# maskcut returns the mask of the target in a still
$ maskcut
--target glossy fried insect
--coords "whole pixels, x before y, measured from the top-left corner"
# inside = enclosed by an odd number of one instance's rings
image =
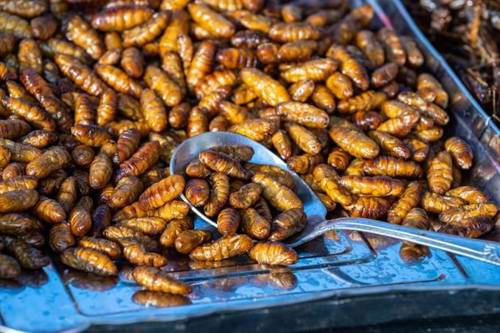
[[[92,227],[92,220],[91,211],[93,204],[92,198],[85,196],[81,198],[70,212],[68,221],[70,225],[72,233],[76,236],[82,236],[88,233]]]
[[[10,254],[17,260],[21,267],[27,269],[31,270],[35,270],[40,269],[50,264],[49,258],[39,250],[20,239],[14,239],[7,244],[7,249]]]
[[[212,150],[224,153],[235,159],[242,161],[249,161],[253,156],[254,155],[254,151],[252,147],[245,145],[225,145],[223,146],[217,146],[210,148]]]
[[[35,127],[45,129],[49,131],[54,131],[56,127],[56,123],[54,121],[46,111],[34,104],[26,100],[18,98],[6,97],[4,96],[1,101],[4,107],[8,109],[14,114],[24,119]]]
[[[18,53],[17,57],[19,62],[19,68],[21,71],[27,69],[31,69],[37,72],[37,73],[41,73],[43,69],[42,58],[42,54],[38,44],[32,39],[23,39],[18,45]]]
[[[32,37],[32,32],[29,23],[25,20],[15,15],[12,15],[5,12],[0,12],[0,31],[14,34],[18,38],[28,38]]]
[[[288,210],[294,208],[302,208],[303,205],[301,201],[293,191],[289,188],[285,186],[271,176],[261,172],[258,172],[251,178],[254,183],[260,184],[263,190],[262,193],[265,198],[276,208],[283,211]]]
[[[441,195],[436,193],[430,192],[426,192],[423,196],[421,202],[422,207],[427,211],[433,213],[440,213],[449,210],[449,209],[463,206],[467,203],[460,198],[451,196]]]
[[[167,259],[163,256],[157,253],[151,252],[147,252],[143,245],[135,242],[128,242],[128,240],[124,246],[123,253],[124,257],[131,263],[135,265],[143,265],[157,267],[161,267],[167,264]]]
[[[18,277],[21,273],[21,269],[19,265],[15,259],[9,256],[4,254],[0,254],[0,278],[3,279],[10,279]]]
[[[10,162],[12,155],[12,154],[10,151],[10,150],[3,146],[0,146],[0,165],[1,167],[5,167]]]
[[[32,131],[27,135],[22,138],[22,143],[30,145],[37,148],[43,148],[56,142],[58,138],[58,137],[54,132],[43,130],[34,130],[36,131]]]
[[[353,198],[350,193],[339,184],[339,177],[333,168],[325,164],[321,164],[314,168],[313,173],[314,179],[317,185],[334,201],[339,203],[344,206],[348,206],[353,202]]]
[[[245,235],[233,235],[223,237],[213,242],[195,248],[190,254],[190,258],[194,260],[207,261],[220,261],[232,257],[241,255],[247,253],[253,246],[253,242],[251,238]]]
[[[439,214],[439,220],[444,223],[448,223],[452,225],[455,225],[460,227],[479,228],[481,224],[486,224],[490,223],[491,219],[496,215],[498,210],[496,205],[492,203],[482,203],[478,204],[465,205],[460,207],[455,208],[451,208]]]
[[[101,94],[104,90],[105,84],[85,65],[78,60],[78,59],[66,54],[59,53],[54,56],[55,61],[62,73],[66,76],[72,81],[79,87],[86,92],[92,95],[97,96]]]
[[[234,235],[237,231],[240,225],[241,218],[239,213],[236,209],[230,208],[225,208],[218,214],[217,221],[217,229],[223,236]]]
[[[263,141],[272,135],[275,129],[273,122],[267,119],[258,118],[256,119],[249,119],[244,122],[240,124],[236,124],[229,128],[229,131],[245,136],[253,140],[258,141]]]
[[[210,190],[209,185],[207,181],[203,179],[191,179],[186,183],[185,192],[186,198],[196,207],[204,206],[209,199],[210,194]]]
[[[211,37],[218,38],[229,38],[233,36],[235,32],[235,28],[233,24],[221,15],[216,12],[212,10],[207,6],[200,4],[191,3],[187,6],[193,20],[209,33]]]
[[[118,68],[111,65],[97,64],[94,67],[96,72],[102,80],[117,91],[125,94],[129,94],[135,97],[140,97],[142,92],[142,87],[139,83],[128,76],[125,72]]]
[[[128,6],[122,6],[105,9],[95,15],[92,19],[92,26],[96,29],[103,31],[124,31],[135,27],[149,20],[153,14],[152,9],[144,6],[138,6],[130,5]]]
[[[400,39],[394,31],[389,28],[383,28],[378,31],[377,36],[379,40],[382,44],[384,46],[385,52],[389,61],[393,62],[400,66],[402,66],[406,63],[407,57],[405,49],[404,49]]]
[[[20,176],[24,175],[25,165],[22,163],[17,162],[13,162],[8,164],[4,167],[2,174],[2,179],[4,180],[8,180]],[[1,146],[0,150],[3,149],[7,149]]]
[[[174,294],[185,295],[189,294],[191,291],[191,287],[184,283],[171,278],[165,273],[154,267],[139,266],[134,269],[132,274],[135,281],[139,284],[143,286],[148,290]]]
[[[100,252],[90,248],[77,247],[75,248],[67,248],[61,255],[61,261],[66,265],[76,269],[104,276],[108,276],[117,275],[118,270],[116,266],[106,254]]]
[[[166,127],[168,122],[167,114],[162,102],[156,95],[153,90],[146,89],[142,92],[141,99],[141,107],[146,121],[151,129],[157,132],[163,131]]]
[[[328,164],[332,166],[335,170],[340,171],[344,171],[349,165],[351,158],[350,154],[338,147],[335,147],[329,154],[327,160]]]
[[[126,30],[122,32],[123,40],[123,46],[128,47],[134,45],[142,46],[152,41],[163,32],[166,27],[168,23],[169,17],[169,12],[156,12],[151,18],[151,19],[142,24],[131,29]]]
[[[424,188],[422,183],[418,181],[413,181],[408,184],[405,190],[397,202],[392,205],[388,213],[388,222],[396,224],[400,224],[405,218],[408,213],[419,204],[422,194]]]
[[[175,241],[175,247],[178,252],[184,254],[188,254],[192,252],[192,250],[202,244],[208,241],[211,237],[211,232],[204,230],[186,230],[178,235]]]
[[[281,241],[290,237],[303,230],[307,222],[306,216],[302,208],[292,208],[284,211],[275,218],[272,223],[271,229],[271,233],[268,239],[271,241]]]
[[[380,176],[401,177],[409,177],[411,178],[420,177],[423,173],[422,167],[418,163],[411,161],[407,161],[387,156],[380,156],[375,159],[366,161],[363,166],[363,172],[368,175]]]
[[[398,73],[398,65],[392,62],[390,62],[378,68],[372,73],[371,80],[372,85],[378,88],[386,85],[390,82],[395,79]]]
[[[257,210],[253,208],[247,208],[240,211],[241,213],[241,220],[240,224],[241,230],[251,237],[257,239],[266,239],[269,235],[271,231],[271,225],[269,221],[265,218],[259,214]]]
[[[249,183],[240,188],[238,191],[231,193],[229,200],[230,204],[235,208],[242,209],[248,208],[254,205],[260,197],[263,188],[259,185],[254,183]]]
[[[358,111],[369,111],[378,108],[386,99],[386,95],[382,92],[368,91],[356,96],[348,99],[342,100],[338,103],[337,108],[340,113],[354,113]]]
[[[91,164],[89,170],[89,183],[92,188],[97,189],[103,188],[110,180],[112,176],[113,170],[112,162],[110,158],[109,158],[107,154],[101,152],[97,155],[96,155]]]
[[[67,25],[67,29],[66,36],[69,40],[73,42],[78,46],[85,50],[92,58],[97,60],[101,57],[104,52],[104,46],[102,41],[99,35],[84,19],[77,15],[74,15],[69,21]]]
[[[207,150],[200,153],[198,157],[201,163],[216,172],[227,174],[229,176],[241,179],[247,179],[250,177],[250,173],[246,169],[242,167],[238,160],[232,158],[228,155],[223,153],[211,150]]]
[[[287,162],[288,167],[297,173],[302,175],[311,173],[314,167],[319,164],[324,162],[322,155],[317,155],[303,154],[301,155],[296,155],[289,158]]]
[[[411,151],[409,147],[402,141],[396,137],[384,132],[378,131],[370,131],[369,135],[385,152],[394,157],[404,159],[409,159],[411,156]]]
[[[448,106],[449,101],[449,97],[447,92],[443,88],[436,78],[434,78],[431,74],[423,73],[418,76],[417,81],[417,91],[420,93],[424,91],[431,91],[435,96],[432,102],[437,103],[440,107],[445,108]],[[406,40],[405,37],[402,41]]]
[[[284,131],[280,130],[279,130],[272,136],[271,140],[274,148],[278,153],[281,158],[285,160],[292,156],[293,151],[292,144],[292,143],[288,135]]]
[[[26,167],[26,175],[33,176],[39,178],[43,178],[47,176],[54,171],[66,166],[70,163],[71,157],[67,150],[61,146],[57,146],[52,148],[48,150],[40,156],[29,163]]]
[[[118,98],[117,94],[113,91],[109,89],[104,92],[100,97],[99,103],[96,114],[96,121],[99,126],[103,126],[108,124],[115,119],[117,112],[118,102]]]
[[[21,236],[34,230],[36,225],[34,220],[28,217],[22,215],[20,214],[12,213],[10,214],[5,214],[0,216],[0,233],[4,235],[17,236]]]
[[[0,181],[0,193],[4,193],[10,191],[28,189],[36,189],[38,182],[37,178],[30,176],[20,176]]]
[[[207,216],[211,217],[217,215],[229,199],[229,180],[228,176],[222,173],[215,173],[211,175],[211,180],[212,190],[210,193],[210,197],[208,201],[204,207],[204,212]]]
[[[297,253],[293,249],[289,248],[283,244],[274,242],[266,242],[262,243],[258,243],[250,250],[249,254],[250,258],[256,261],[260,264],[277,265],[290,265],[295,263],[298,259]]]
[[[350,215],[356,217],[361,217],[375,219],[382,219],[386,216],[390,206],[391,202],[389,198],[369,196],[362,196],[357,198],[356,198],[353,204],[345,207],[349,212]]]
[[[460,168],[464,169],[468,169],[472,166],[473,156],[472,150],[470,146],[463,140],[458,137],[453,137],[446,140],[445,145],[445,149],[450,153],[453,158],[453,160]]]
[[[120,164],[120,168],[118,172],[118,179],[126,176],[138,176],[143,173],[158,161],[159,157],[160,145],[157,141],[150,141],[141,146],[131,157]]]
[[[133,155],[135,151],[136,151],[138,147],[140,142],[141,136],[140,132],[135,129],[129,129],[120,134],[117,141],[117,154],[114,159],[117,163],[123,162]]]
[[[487,195],[474,186],[460,186],[452,189],[446,192],[446,195],[459,198],[464,200],[470,204],[474,204],[485,203],[489,201]]]
[[[302,126],[292,123],[287,123],[285,127],[291,139],[300,149],[309,154],[314,155],[318,154],[322,147],[321,143],[316,135],[311,131]]]
[[[453,175],[452,170],[453,164],[451,156],[448,152],[442,151],[435,157],[429,162],[429,166],[427,172],[427,179],[429,188],[434,192],[439,194],[443,194],[450,189],[453,179]]]
[[[158,208],[177,197],[184,189],[185,185],[185,181],[183,177],[178,175],[172,175],[151,186],[143,192],[139,198],[139,203],[146,209],[151,209]]]
[[[143,188],[143,184],[137,177],[134,176],[124,177],[119,180],[118,181],[107,203],[113,208],[122,208],[136,200],[142,192]]]
[[[367,177],[363,176],[354,176],[348,175],[339,178],[339,183],[354,194],[377,196],[398,196],[402,194],[405,188],[405,182],[403,181],[384,176]]]
[[[369,159],[374,158],[380,153],[380,149],[376,142],[367,136],[353,124],[343,119],[332,117],[330,121],[331,124],[329,130],[329,134],[332,140],[340,147],[355,157],[362,158],[367,158]]]
[[[314,81],[310,80],[301,80],[291,85],[288,90],[292,100],[299,102],[304,102],[308,100],[312,95],[315,89],[315,85]]]
[[[301,124],[308,127],[315,128],[325,128],[328,126],[329,120],[328,114],[324,111],[309,104],[297,102],[287,102],[280,104],[277,108],[277,113],[287,120]]]
[[[77,197],[77,190],[76,177],[70,176],[63,181],[59,189],[57,196],[57,200],[68,214],[76,201]]]
[[[34,206],[34,212],[38,218],[46,222],[51,223],[59,223],[63,222],[66,218],[66,213],[63,207],[55,200],[44,196],[40,196],[38,203]]]
[[[241,78],[244,83],[249,87],[267,104],[271,106],[275,106],[281,103],[286,102],[290,100],[290,96],[286,90],[281,84],[259,70],[248,68],[244,68],[240,73]]]
[[[39,198],[39,193],[35,190],[31,190],[18,190],[6,192],[0,194],[0,213],[18,212],[26,210],[34,206],[37,202]]]
[[[135,218],[120,220],[118,224],[119,226],[123,226],[143,233],[146,235],[152,235],[161,234],[164,230],[167,224],[167,221],[159,217],[138,217]]]
[[[171,247],[175,246],[175,240],[179,234],[186,230],[193,229],[193,225],[191,217],[183,217],[181,218],[175,219],[168,223],[167,227],[165,229],[160,238],[160,243],[165,247]]]
[[[105,254],[112,259],[116,259],[120,257],[122,252],[118,244],[112,241],[105,239],[101,238],[87,237],[82,237],[78,242],[78,247],[89,248],[101,252]]]
[[[327,53],[327,57],[340,62],[341,66],[340,67],[341,72],[352,80],[356,86],[363,90],[368,89],[369,85],[369,78],[367,73],[364,67],[342,46],[336,45],[332,45]]]
[[[147,85],[158,94],[163,101],[166,105],[172,107],[177,105],[181,102],[182,96],[182,92],[178,85],[174,81],[169,78],[167,74],[160,69],[151,65],[146,68],[145,73],[143,78]]]
[[[131,77],[135,78],[139,78],[143,74],[144,66],[144,58],[141,52],[137,48],[133,47],[130,47],[123,50],[122,54],[121,63],[120,61],[121,66],[127,74]]]
[[[434,119],[437,124],[442,126],[447,124],[449,121],[449,115],[440,107],[435,104],[426,101],[420,96],[416,93],[409,91],[398,93],[398,99],[404,103],[419,109],[426,115]]]

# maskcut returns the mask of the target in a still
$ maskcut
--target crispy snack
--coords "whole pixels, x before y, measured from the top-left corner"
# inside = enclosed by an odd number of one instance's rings
[[[321,58],[323,59],[318,59],[306,61],[290,68],[280,74],[286,81],[291,82],[297,82],[305,80],[320,81],[326,80],[329,76],[333,74],[337,68],[337,63],[330,59]],[[278,53],[278,59],[282,51],[281,47]]]
[[[91,198],[87,196],[83,196],[78,202],[75,206],[70,212],[68,221],[70,225],[72,233],[76,236],[82,236],[88,233],[92,227],[92,218],[91,211],[93,204],[93,202]]]
[[[2,11],[0,14],[0,31],[7,33],[11,33],[17,38],[31,38],[32,34],[31,27],[27,21],[15,15],[11,15]]]
[[[369,132],[369,136],[387,153],[395,158],[408,159],[411,157],[411,151],[409,147],[402,141],[396,137],[384,132],[379,131],[375,130]]]
[[[473,156],[472,149],[465,141],[458,137],[453,137],[446,140],[445,145],[445,149],[450,153],[453,158],[453,160],[460,168],[464,169],[468,169],[472,166]]]
[[[278,115],[283,116],[286,120],[298,123],[308,127],[315,128],[324,128],[328,127],[329,121],[328,114],[324,111],[313,106],[309,104],[302,103],[296,102],[286,102],[277,106],[277,111]]]
[[[303,80],[295,83],[290,86],[288,90],[291,96],[292,100],[299,102],[306,102],[312,95],[315,89],[315,85],[314,81],[310,80]]]
[[[416,138],[410,138],[407,140],[405,140],[405,144],[410,148],[412,156],[411,157],[414,161],[418,162],[422,162],[426,159],[428,155],[430,150],[430,146],[426,143]]]
[[[403,181],[384,176],[367,177],[363,176],[355,176],[347,175],[339,178],[339,183],[354,194],[374,196],[400,196],[403,192],[405,188],[405,182]]]
[[[379,197],[365,196],[361,196],[356,199],[353,204],[345,207],[349,212],[351,216],[357,217],[361,217],[375,219],[382,219],[386,216],[390,206],[391,202],[389,198]]]
[[[161,234],[164,230],[167,224],[167,221],[159,217],[139,217],[135,218],[120,220],[117,225],[122,226],[141,232],[146,235],[154,235]]]
[[[89,173],[89,182],[90,186],[94,189],[99,189],[105,187],[110,180],[112,176],[113,171],[113,167],[111,159],[109,158],[107,154],[101,152],[97,155],[95,157],[90,166]]]
[[[289,158],[287,163],[288,167],[297,173],[302,175],[312,173],[313,168],[319,164],[324,162],[322,155],[316,155],[305,154],[293,156]]]
[[[0,279],[11,279],[16,278],[21,275],[21,269],[17,261],[13,258],[9,256],[4,254],[0,254]]]
[[[66,54],[59,53],[54,56],[55,61],[62,73],[66,76],[72,81],[79,87],[86,92],[92,95],[97,96],[101,94],[104,90],[105,84],[85,65],[78,60],[78,59]]]
[[[306,216],[302,208],[291,208],[293,209],[286,210],[276,217],[272,224],[271,228],[271,233],[268,239],[271,241],[281,241],[290,237],[294,235],[303,230],[307,222]]]
[[[199,26],[208,32],[211,37],[216,38],[229,38],[233,36],[235,32],[235,26],[223,16],[212,10],[207,5],[191,3],[187,7],[192,18]]]
[[[196,207],[204,206],[209,199],[210,195],[210,190],[209,185],[207,181],[203,179],[190,179],[187,183],[185,189],[185,194],[187,199]]]
[[[441,195],[436,193],[430,192],[425,192],[423,196],[422,195],[421,205],[425,210],[431,213],[435,213],[439,214],[452,208],[457,208],[466,205],[466,201],[460,198],[446,195]]]
[[[342,149],[338,147],[337,147],[333,149],[332,149],[328,156],[327,161],[329,165],[333,167],[336,171],[340,171],[340,172],[344,171],[348,167],[351,160],[351,155]]]
[[[21,236],[34,230],[36,226],[34,220],[28,217],[26,217],[20,214],[12,213],[10,214],[5,214],[0,216],[0,233],[4,235],[17,236]]]
[[[427,177],[428,185],[431,191],[439,194],[443,194],[450,189],[453,179],[452,167],[453,165],[451,155],[446,151],[442,151],[435,157],[429,162],[429,166],[427,172]]]
[[[161,267],[167,265],[167,259],[163,256],[157,253],[151,252],[147,252],[143,245],[140,244],[133,241],[129,242],[127,241],[124,245],[123,254],[126,259],[131,263],[135,265],[144,265],[156,267]]]
[[[446,192],[446,195],[459,198],[466,201],[470,204],[474,204],[485,203],[489,201],[487,195],[474,186],[460,186],[452,189]]]
[[[366,161],[363,166],[363,172],[368,175],[379,176],[402,177],[406,177],[415,178],[420,177],[423,173],[421,166],[415,162],[411,161],[407,161],[387,156],[380,156],[375,159]]]
[[[118,271],[116,266],[106,254],[90,248],[77,247],[65,249],[61,256],[61,261],[66,265],[79,270],[105,276],[110,276],[117,275]]]
[[[27,269],[31,270],[35,270],[40,269],[46,266],[50,263],[49,257],[44,254],[39,250],[20,239],[14,239],[7,244],[7,249],[10,254],[17,260],[21,267]]]
[[[95,71],[103,81],[117,91],[122,93],[131,95],[137,98],[140,97],[143,89],[141,85],[136,81],[130,78],[125,72],[118,68],[111,65],[99,64],[95,64]]]
[[[120,164],[120,168],[118,172],[118,179],[126,176],[138,176],[142,174],[153,165],[157,162],[159,158],[160,148],[160,144],[156,141],[150,141],[141,146],[131,157]]]
[[[256,119],[249,119],[244,122],[240,124],[236,124],[230,127],[229,131],[245,136],[255,141],[263,141],[270,137],[275,131],[275,126],[272,121],[267,119],[258,118]]]
[[[200,178],[204,178],[208,177],[211,173],[209,169],[203,164],[198,160],[192,160],[187,166],[185,170],[187,176],[192,177]]]
[[[234,235],[237,231],[239,227],[241,219],[240,214],[236,209],[230,208],[225,208],[218,214],[217,221],[217,229],[223,236],[227,236]]]
[[[322,147],[321,143],[316,135],[311,131],[302,126],[292,123],[287,123],[286,128],[288,133],[293,142],[302,150],[308,154],[315,155],[319,153]]]
[[[32,131],[27,135],[22,138],[22,143],[30,145],[40,149],[52,144],[56,142],[58,138],[56,134],[53,132],[42,129],[40,130],[36,130]]]
[[[77,197],[77,188],[76,177],[71,176],[63,180],[57,194],[57,200],[68,214],[76,201]]]
[[[248,179],[251,175],[249,171],[244,168],[240,165],[239,161],[224,153],[211,150],[207,150],[200,153],[198,157],[200,161],[209,168],[216,172],[224,173],[229,176],[241,179]]]
[[[15,162],[11,162],[4,167],[2,174],[2,178],[3,180],[7,180],[11,179],[24,175],[25,166],[23,163]],[[2,149],[6,149],[2,147],[0,150]]]
[[[63,222],[66,218],[66,213],[63,207],[55,200],[44,196],[40,196],[38,202],[33,209],[36,216],[45,222],[54,224]]]
[[[224,153],[235,159],[237,159],[241,161],[248,161],[253,157],[254,153],[254,151],[252,147],[245,145],[226,145],[222,146],[216,146],[209,149]]]
[[[94,30],[84,19],[77,15],[74,15],[69,21],[67,25],[67,29],[66,36],[69,40],[73,42],[78,46],[85,50],[92,58],[97,60],[103,55],[104,51],[104,45],[97,31]]]
[[[369,86],[369,77],[367,73],[365,68],[342,46],[333,44],[328,50],[326,55],[330,58],[339,62],[340,62],[340,69],[343,74],[347,76],[353,81],[356,86],[362,90],[367,90]]]
[[[416,93],[409,91],[398,93],[398,99],[403,102],[418,109],[426,115],[434,119],[437,124],[442,126],[447,124],[449,121],[449,117],[447,113],[442,108],[435,104],[427,101]]]
[[[35,127],[48,130],[49,131],[54,131],[56,127],[56,123],[54,121],[46,111],[34,104],[26,100],[18,98],[6,97],[5,96],[1,98],[1,102],[6,109],[10,110],[14,114],[24,119]]]
[[[275,23],[269,31],[269,36],[272,40],[283,43],[288,42],[292,42],[300,40],[318,40],[320,37],[320,32],[314,27],[306,23]]]
[[[0,137],[8,139],[16,139],[25,135],[30,132],[31,128],[28,123],[23,120],[11,118],[12,119],[0,120]]]
[[[342,100],[338,103],[337,108],[340,113],[346,113],[351,114],[360,111],[369,111],[378,108],[387,98],[384,92],[376,92],[371,90],[362,93],[354,97],[348,99]]]
[[[245,209],[250,207],[254,205],[259,199],[262,192],[262,188],[259,184],[253,183],[249,183],[240,188],[238,191],[231,193],[229,200],[230,204],[235,208],[241,209]]]
[[[165,247],[173,247],[175,244],[175,240],[178,236],[180,234],[184,231],[193,229],[193,225],[191,217],[182,217],[184,218],[175,219],[170,222],[165,229],[160,238],[160,243]]]
[[[37,72],[37,73],[41,73],[43,69],[42,58],[42,54],[38,44],[32,39],[23,39],[18,45],[18,55],[19,69],[22,71],[27,69],[31,69]]]
[[[151,186],[143,192],[139,199],[139,203],[146,209],[153,209],[158,208],[162,206],[166,203],[176,198],[184,189],[185,185],[185,181],[183,177],[178,175],[172,175]]]
[[[211,180],[212,190],[210,194],[210,198],[204,207],[204,212],[207,216],[211,217],[217,215],[227,202],[229,198],[229,180],[228,176],[222,173],[217,173],[211,174]]]
[[[38,202],[39,196],[38,192],[35,190],[31,190],[16,190],[3,193],[0,194],[0,213],[19,212],[26,210],[34,206]]]
[[[339,177],[333,168],[325,164],[321,164],[314,168],[313,173],[314,179],[316,183],[333,201],[337,202],[343,206],[347,206],[351,204],[354,200],[351,194],[339,184]]]
[[[293,152],[292,143],[288,135],[284,131],[280,130],[279,130],[272,136],[271,140],[274,148],[278,153],[281,158],[285,160],[289,158],[292,154]]]
[[[122,53],[122,57],[120,63],[121,66],[124,70],[130,77],[137,78],[141,77],[143,73],[144,69],[144,58],[141,52],[137,48],[133,47],[129,47],[124,49]]]
[[[292,190],[281,183],[270,175],[259,171],[251,178],[254,183],[260,184],[263,190],[262,194],[274,207],[282,211],[288,210],[294,208],[302,208],[303,204],[297,196]]]
[[[117,145],[117,153],[114,159],[115,163],[119,163],[123,162],[133,155],[135,151],[136,151],[138,147],[140,142],[141,136],[140,132],[135,129],[128,129],[120,134],[118,138]]]
[[[406,52],[404,48],[398,35],[392,30],[388,28],[384,27],[378,31],[377,36],[380,42],[383,44],[388,60],[395,63],[399,66],[405,65],[407,58]]]
[[[382,123],[377,129],[379,131],[388,133],[397,137],[406,137],[417,123],[419,120],[419,115],[417,111],[413,110],[407,110],[397,117],[389,119]]]
[[[189,299],[185,296],[168,293],[152,291],[144,290],[140,290],[133,293],[132,300],[136,303],[148,307],[164,308],[169,307],[174,307],[178,306],[187,305],[191,303]]]
[[[426,213],[424,209],[418,208],[413,208],[407,215],[403,221],[402,220],[402,225],[415,228],[426,230],[430,228],[430,222]],[[403,260],[409,262],[413,262],[417,261],[421,257],[427,255],[429,251],[427,247],[426,247],[409,242],[403,242],[400,249],[400,255]]]
[[[71,132],[74,137],[80,142],[87,145],[94,147],[98,147],[102,146],[111,140],[110,134],[105,130],[99,127],[91,125],[76,125],[71,128]]]
[[[26,171],[27,175],[32,176],[39,178],[43,178],[47,176],[54,171],[66,166],[70,163],[71,157],[67,150],[61,146],[57,146],[52,148],[48,150],[43,154],[39,157],[30,162],[26,167]]]
[[[122,226],[107,226],[103,232],[103,236],[118,243],[123,247],[128,245],[133,242],[138,243],[144,246],[147,251],[159,251],[159,246],[158,242],[150,237],[139,231]]]
[[[146,89],[142,91],[141,100],[141,104],[142,112],[148,125],[152,130],[156,132],[160,132],[166,129],[168,123],[167,114],[162,101],[157,97],[153,90]]]
[[[398,65],[392,62],[390,62],[378,68],[372,73],[371,80],[372,85],[378,88],[386,85],[396,78],[398,71]]]
[[[241,213],[241,222],[240,224],[241,230],[251,237],[255,239],[266,239],[270,235],[271,229],[271,225],[269,221],[258,213],[258,211],[253,208],[248,208],[240,211]]]
[[[175,247],[178,252],[184,254],[188,254],[192,252],[195,248],[204,243],[210,240],[212,235],[209,231],[203,230],[187,230],[180,233],[177,237],[175,241]]]
[[[95,122],[94,108],[95,109],[94,101],[90,95],[82,93],[76,93],[72,95],[73,99],[75,124],[89,125],[93,125]]]
[[[36,189],[37,185],[38,185],[38,181],[35,177],[31,176],[19,176],[14,178],[3,180],[5,181],[0,181],[0,193],[4,193],[10,191],[16,190],[31,189]]]
[[[292,249],[283,244],[274,242],[266,242],[262,243],[258,243],[250,250],[249,254],[250,258],[256,261],[260,264],[275,265],[282,265],[287,266],[295,263],[298,259],[297,253]]]
[[[416,207],[419,203],[424,189],[422,182],[417,181],[413,181],[408,184],[405,190],[399,199],[391,207],[388,213],[388,222],[396,224],[400,224],[405,218],[409,211]]]
[[[290,97],[288,93],[284,87],[277,81],[276,81],[269,76],[257,69],[246,68],[240,71],[241,80],[257,94],[259,98],[261,98],[263,102],[271,106],[276,106],[281,103],[289,101]]]
[[[182,97],[182,92],[179,86],[163,71],[159,68],[152,65],[148,65],[146,69],[143,78],[148,87],[157,93],[166,105],[172,107],[177,105],[181,103]]]
[[[112,259],[116,259],[120,257],[122,252],[118,244],[112,241],[105,239],[101,238],[87,237],[82,237],[78,242],[78,247],[89,248],[101,252],[105,254]]]
[[[474,204],[466,205],[459,207],[455,208],[451,208],[439,214],[439,219],[441,222],[453,225],[460,227],[473,228],[479,228],[481,224],[489,224],[491,220],[497,213],[497,208],[495,204],[491,203],[482,203],[478,204]]]
[[[128,6],[122,6],[105,9],[93,16],[92,21],[92,27],[102,31],[124,31],[135,27],[147,21],[152,17],[153,13],[152,9],[144,6],[138,6],[130,5]]]
[[[223,237],[213,242],[195,248],[190,254],[190,258],[194,260],[207,261],[220,261],[232,257],[238,256],[247,253],[253,246],[253,242],[251,238],[245,235],[233,235]]]
[[[448,93],[444,90],[442,86],[435,77],[428,73],[423,73],[418,76],[417,81],[417,89],[418,93],[427,92],[431,91],[435,96],[431,102],[437,103],[440,107],[445,108],[449,105],[449,98]],[[416,43],[406,37],[401,39],[404,45],[413,46],[418,50]]]
[[[132,274],[135,281],[147,289],[151,291],[155,291],[174,294],[185,295],[189,294],[191,291],[191,287],[185,283],[175,280],[171,278],[165,273],[156,268],[152,267],[141,266],[135,268]]]
[[[142,46],[152,41],[162,33],[165,29],[168,23],[170,17],[169,12],[157,12],[147,21],[142,24],[130,29],[123,31],[122,35],[123,39],[123,46],[128,47],[133,45]]]
[[[343,119],[332,117],[329,132],[331,139],[340,147],[355,157],[373,159],[380,153],[380,149],[376,142],[367,136],[353,124]]]

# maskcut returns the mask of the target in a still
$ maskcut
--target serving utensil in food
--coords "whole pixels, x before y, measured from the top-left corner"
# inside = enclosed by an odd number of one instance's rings
[[[304,210],[308,220],[307,226],[300,234],[289,241],[288,246],[297,247],[318,237],[329,231],[347,230],[365,232],[393,238],[439,249],[459,255],[465,256],[496,265],[500,265],[500,244],[495,242],[473,239],[401,226],[371,219],[349,217],[326,220],[326,209],[318,198],[301,177],[289,169],[283,161],[264,146],[241,135],[224,132],[209,132],[186,140],[177,147],[170,160],[170,174],[182,174],[187,164],[198,156],[201,151],[214,147],[224,145],[246,145],[253,148],[254,154],[250,162],[260,164],[268,164],[278,166],[290,172],[295,182],[296,192],[304,204]],[[211,225],[217,227],[216,223],[191,204],[184,195],[180,196],[202,220]]]

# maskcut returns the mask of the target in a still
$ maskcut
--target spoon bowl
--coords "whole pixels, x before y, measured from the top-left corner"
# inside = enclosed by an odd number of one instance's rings
[[[237,134],[225,132],[208,132],[183,141],[175,150],[170,161],[170,173],[183,175],[186,166],[203,151],[217,146],[230,145],[248,145],[254,150],[254,154],[250,162],[257,164],[265,164],[277,166],[289,172],[292,176],[296,187],[295,191],[304,204],[304,211],[307,217],[307,223],[305,229],[298,235],[288,241],[288,246],[297,247],[323,235],[326,231],[334,231],[347,230],[365,232],[385,236],[428,246],[493,264],[500,265],[500,243],[467,238],[429,231],[406,227],[369,219],[349,217],[326,220],[326,209],[320,200],[300,176],[289,169],[286,163],[264,146],[248,138]],[[189,205],[194,213],[207,223],[216,228],[217,224],[189,202],[182,193],[180,198]]]

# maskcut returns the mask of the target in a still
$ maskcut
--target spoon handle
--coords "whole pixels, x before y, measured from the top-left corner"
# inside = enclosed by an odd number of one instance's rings
[[[401,226],[364,218],[339,218],[337,219],[327,220],[317,223],[313,227],[302,234],[289,245],[295,247],[306,243],[328,231],[339,230],[347,230],[365,232],[398,239],[443,250],[449,252],[478,260],[500,266],[500,243],[489,241],[468,238],[451,235]]]

